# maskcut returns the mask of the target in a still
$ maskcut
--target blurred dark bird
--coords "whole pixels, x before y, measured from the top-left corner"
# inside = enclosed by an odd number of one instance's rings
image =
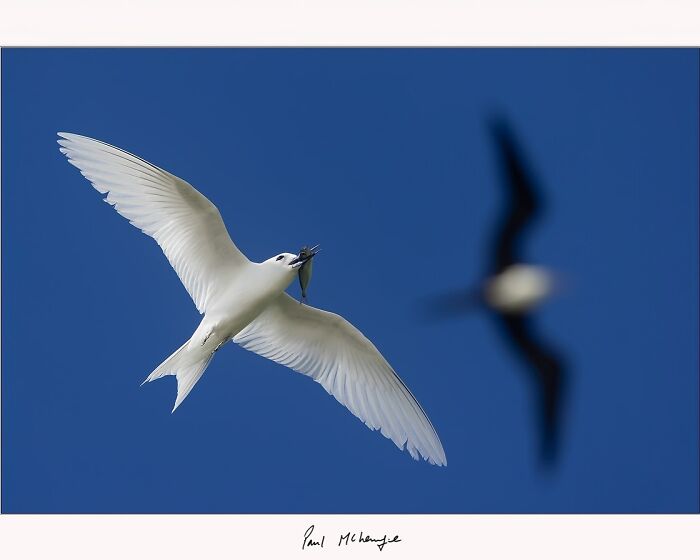
[[[502,120],[490,122],[490,131],[499,154],[499,161],[508,198],[506,206],[493,238],[485,281],[476,290],[462,290],[432,298],[431,315],[439,317],[457,316],[477,307],[488,309],[495,318],[507,341],[531,373],[538,400],[540,439],[540,455],[544,464],[554,464],[558,454],[562,404],[565,381],[564,359],[536,332],[532,313],[554,290],[554,276],[546,268],[527,263],[520,253],[520,245],[527,230],[543,213],[542,197],[510,129]]]
[[[484,299],[493,311],[503,333],[514,350],[524,361],[527,368],[531,371],[539,401],[539,420],[541,436],[541,457],[545,463],[551,463],[557,458],[565,373],[562,357],[537,333],[533,323],[532,313],[541,302],[552,293],[554,282],[553,276],[547,269],[526,263],[520,253],[520,244],[527,229],[543,212],[542,196],[518,146],[511,131],[503,121],[493,121],[491,125],[491,132],[498,150],[503,179],[509,198],[505,211],[497,229],[491,254],[490,275],[484,286]]]

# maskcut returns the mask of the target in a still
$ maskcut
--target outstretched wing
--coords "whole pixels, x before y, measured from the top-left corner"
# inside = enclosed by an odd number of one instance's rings
[[[104,199],[132,224],[156,240],[192,298],[199,312],[204,313],[209,305],[226,287],[231,276],[250,262],[233,244],[217,208],[204,196],[186,182],[132,154],[100,141],[71,133],[58,133],[60,149],[99,192],[108,196]]]
[[[421,456],[432,464],[446,465],[446,457],[440,441],[426,414],[406,386],[372,343],[357,329],[341,316],[299,303],[284,292],[250,324],[232,340],[247,349],[311,377],[369,427],[379,431],[403,450],[404,444],[414,460]]]
[[[532,372],[539,400],[539,423],[541,440],[541,456],[546,463],[552,463],[556,459],[559,445],[559,436],[565,388],[565,376],[563,363],[561,357],[553,350],[538,340],[527,315],[519,314],[500,314],[498,319],[506,335],[514,348],[527,363]]]
[[[506,268],[520,261],[517,254],[518,246],[518,239],[522,232],[535,217],[540,210],[541,202],[538,197],[534,182],[530,172],[526,165],[510,130],[503,121],[493,121],[490,126],[499,152],[499,162],[503,169],[502,174],[508,197],[507,205],[502,219],[498,226],[494,241],[492,261],[490,267],[492,274],[498,274]]]

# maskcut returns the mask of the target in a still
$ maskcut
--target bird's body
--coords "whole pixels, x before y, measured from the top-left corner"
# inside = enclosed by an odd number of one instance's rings
[[[212,302],[191,340],[198,347],[209,349],[214,348],[230,340],[243,329],[269,305],[272,300],[286,290],[296,276],[296,270],[289,267],[274,266],[271,261],[260,263],[251,263],[234,276],[229,287],[218,300]],[[296,256],[286,252],[283,262],[293,260]]]
[[[552,277],[550,272],[543,267],[521,263],[517,263],[507,267],[497,275],[486,280],[484,288],[484,299],[491,308],[503,313],[524,313],[535,308],[550,295],[552,288]]]
[[[152,381],[167,375],[177,376],[178,392],[173,411],[180,405],[203,374],[217,350],[230,341],[312,378],[370,428],[381,432],[401,449],[405,448],[415,460],[422,457],[432,464],[445,465],[446,459],[441,443],[427,416],[409,390],[375,347],[360,331],[338,315],[296,302],[284,292],[300,271],[318,253],[316,246],[298,254],[280,253],[261,263],[250,262],[232,243],[217,207],[188,183],[132,154],[100,141],[74,134],[59,133],[62,152],[121,215],[157,241],[186,288],[203,318],[191,337],[153,371],[144,381]],[[310,266],[301,284],[304,290],[310,278]]]
[[[215,352],[232,339],[246,327],[272,303],[292,282],[296,274],[296,270],[287,265],[297,257],[288,253],[283,253],[279,261],[271,259],[262,263],[249,263],[231,277],[231,281],[227,288],[209,302],[206,312],[199,325],[189,340],[149,375],[144,382],[152,381],[174,371],[178,377],[178,394],[173,410],[179,406],[202,374]]]

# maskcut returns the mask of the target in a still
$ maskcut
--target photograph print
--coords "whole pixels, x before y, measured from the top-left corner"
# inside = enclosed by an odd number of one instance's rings
[[[695,513],[699,511],[698,255],[699,53],[696,49],[317,48],[4,48],[2,58],[2,513]]]

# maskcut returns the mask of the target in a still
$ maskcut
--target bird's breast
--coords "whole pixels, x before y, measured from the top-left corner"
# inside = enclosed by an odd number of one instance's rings
[[[551,291],[551,281],[550,274],[544,269],[537,266],[519,264],[510,266],[498,275],[488,280],[486,284],[485,295],[487,302],[495,309],[506,312],[522,312],[531,309],[548,296]]]
[[[245,274],[235,280],[207,312],[208,322],[224,337],[230,338],[234,336],[249,324],[273,301],[285,290],[289,282],[284,283],[253,270],[251,273]]]

